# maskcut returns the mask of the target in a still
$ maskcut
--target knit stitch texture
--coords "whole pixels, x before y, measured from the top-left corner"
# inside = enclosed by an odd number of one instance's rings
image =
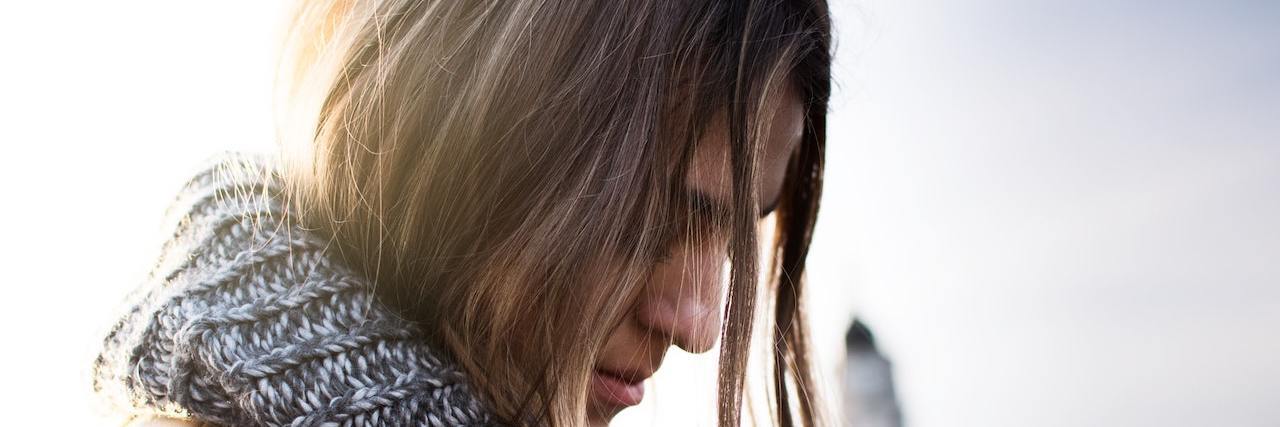
[[[330,241],[287,221],[270,159],[245,155],[227,155],[217,160],[188,182],[168,211],[170,236],[150,277],[131,296],[126,311],[106,336],[103,349],[93,365],[94,391],[137,413],[188,416],[195,420],[227,426],[434,426],[495,425],[496,419],[468,389],[465,375],[426,343],[415,326],[375,300],[370,282],[327,251]]]

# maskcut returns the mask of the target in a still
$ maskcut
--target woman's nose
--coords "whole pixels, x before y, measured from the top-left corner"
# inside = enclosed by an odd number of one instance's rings
[[[679,261],[658,264],[644,295],[636,308],[636,316],[641,325],[668,339],[674,344],[691,353],[703,353],[714,347],[720,332],[722,277],[723,262],[707,262],[687,262]],[[679,260],[686,258],[678,256],[672,259]],[[717,261],[723,258],[714,257]]]

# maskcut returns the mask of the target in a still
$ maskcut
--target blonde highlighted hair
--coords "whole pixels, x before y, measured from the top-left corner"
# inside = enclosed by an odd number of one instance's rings
[[[671,217],[680,208],[680,189],[698,138],[719,111],[729,125],[734,215],[728,219],[730,274],[720,356],[718,417],[722,426],[739,424],[747,355],[759,289],[769,293],[765,309],[772,310],[772,406],[779,425],[814,424],[817,414],[801,301],[804,266],[821,190],[830,58],[830,27],[826,1],[512,0],[316,0],[300,2],[293,16],[280,68],[278,110],[287,192],[302,224],[330,234],[342,256],[374,278],[380,299],[416,321],[468,372],[475,387],[502,417],[514,423],[582,424],[592,366],[612,327],[620,323],[639,294],[654,260],[672,244]],[[794,85],[805,104],[805,135],[790,164],[774,219],[777,231],[763,285],[759,284],[757,159],[766,130],[761,126],[767,93],[783,81]]]

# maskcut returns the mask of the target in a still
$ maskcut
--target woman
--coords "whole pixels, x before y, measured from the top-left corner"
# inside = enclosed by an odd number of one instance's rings
[[[643,382],[658,368],[670,344],[691,352],[708,352],[719,340],[718,419],[721,426],[739,425],[747,351],[757,309],[769,313],[772,411],[779,425],[812,424],[819,421],[800,304],[805,258],[819,202],[829,80],[830,30],[825,1],[495,1],[323,0],[300,5],[292,25],[281,72],[280,159],[233,158],[192,179],[175,206],[178,225],[153,278],[108,338],[95,370],[95,388],[147,413],[222,424],[307,425],[606,424],[617,412],[642,400]],[[769,221],[777,228],[762,272],[757,228]]]

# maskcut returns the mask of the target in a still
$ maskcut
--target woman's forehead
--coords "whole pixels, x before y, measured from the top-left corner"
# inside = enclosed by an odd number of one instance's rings
[[[768,127],[764,140],[759,166],[760,206],[762,210],[769,208],[780,195],[782,182],[785,178],[788,161],[802,140],[804,129],[804,103],[792,84],[778,86],[766,100],[767,112],[762,115],[770,121],[764,125]],[[728,205],[731,196],[732,178],[727,121],[719,114],[697,144],[686,180],[687,188],[705,193],[718,203]]]

